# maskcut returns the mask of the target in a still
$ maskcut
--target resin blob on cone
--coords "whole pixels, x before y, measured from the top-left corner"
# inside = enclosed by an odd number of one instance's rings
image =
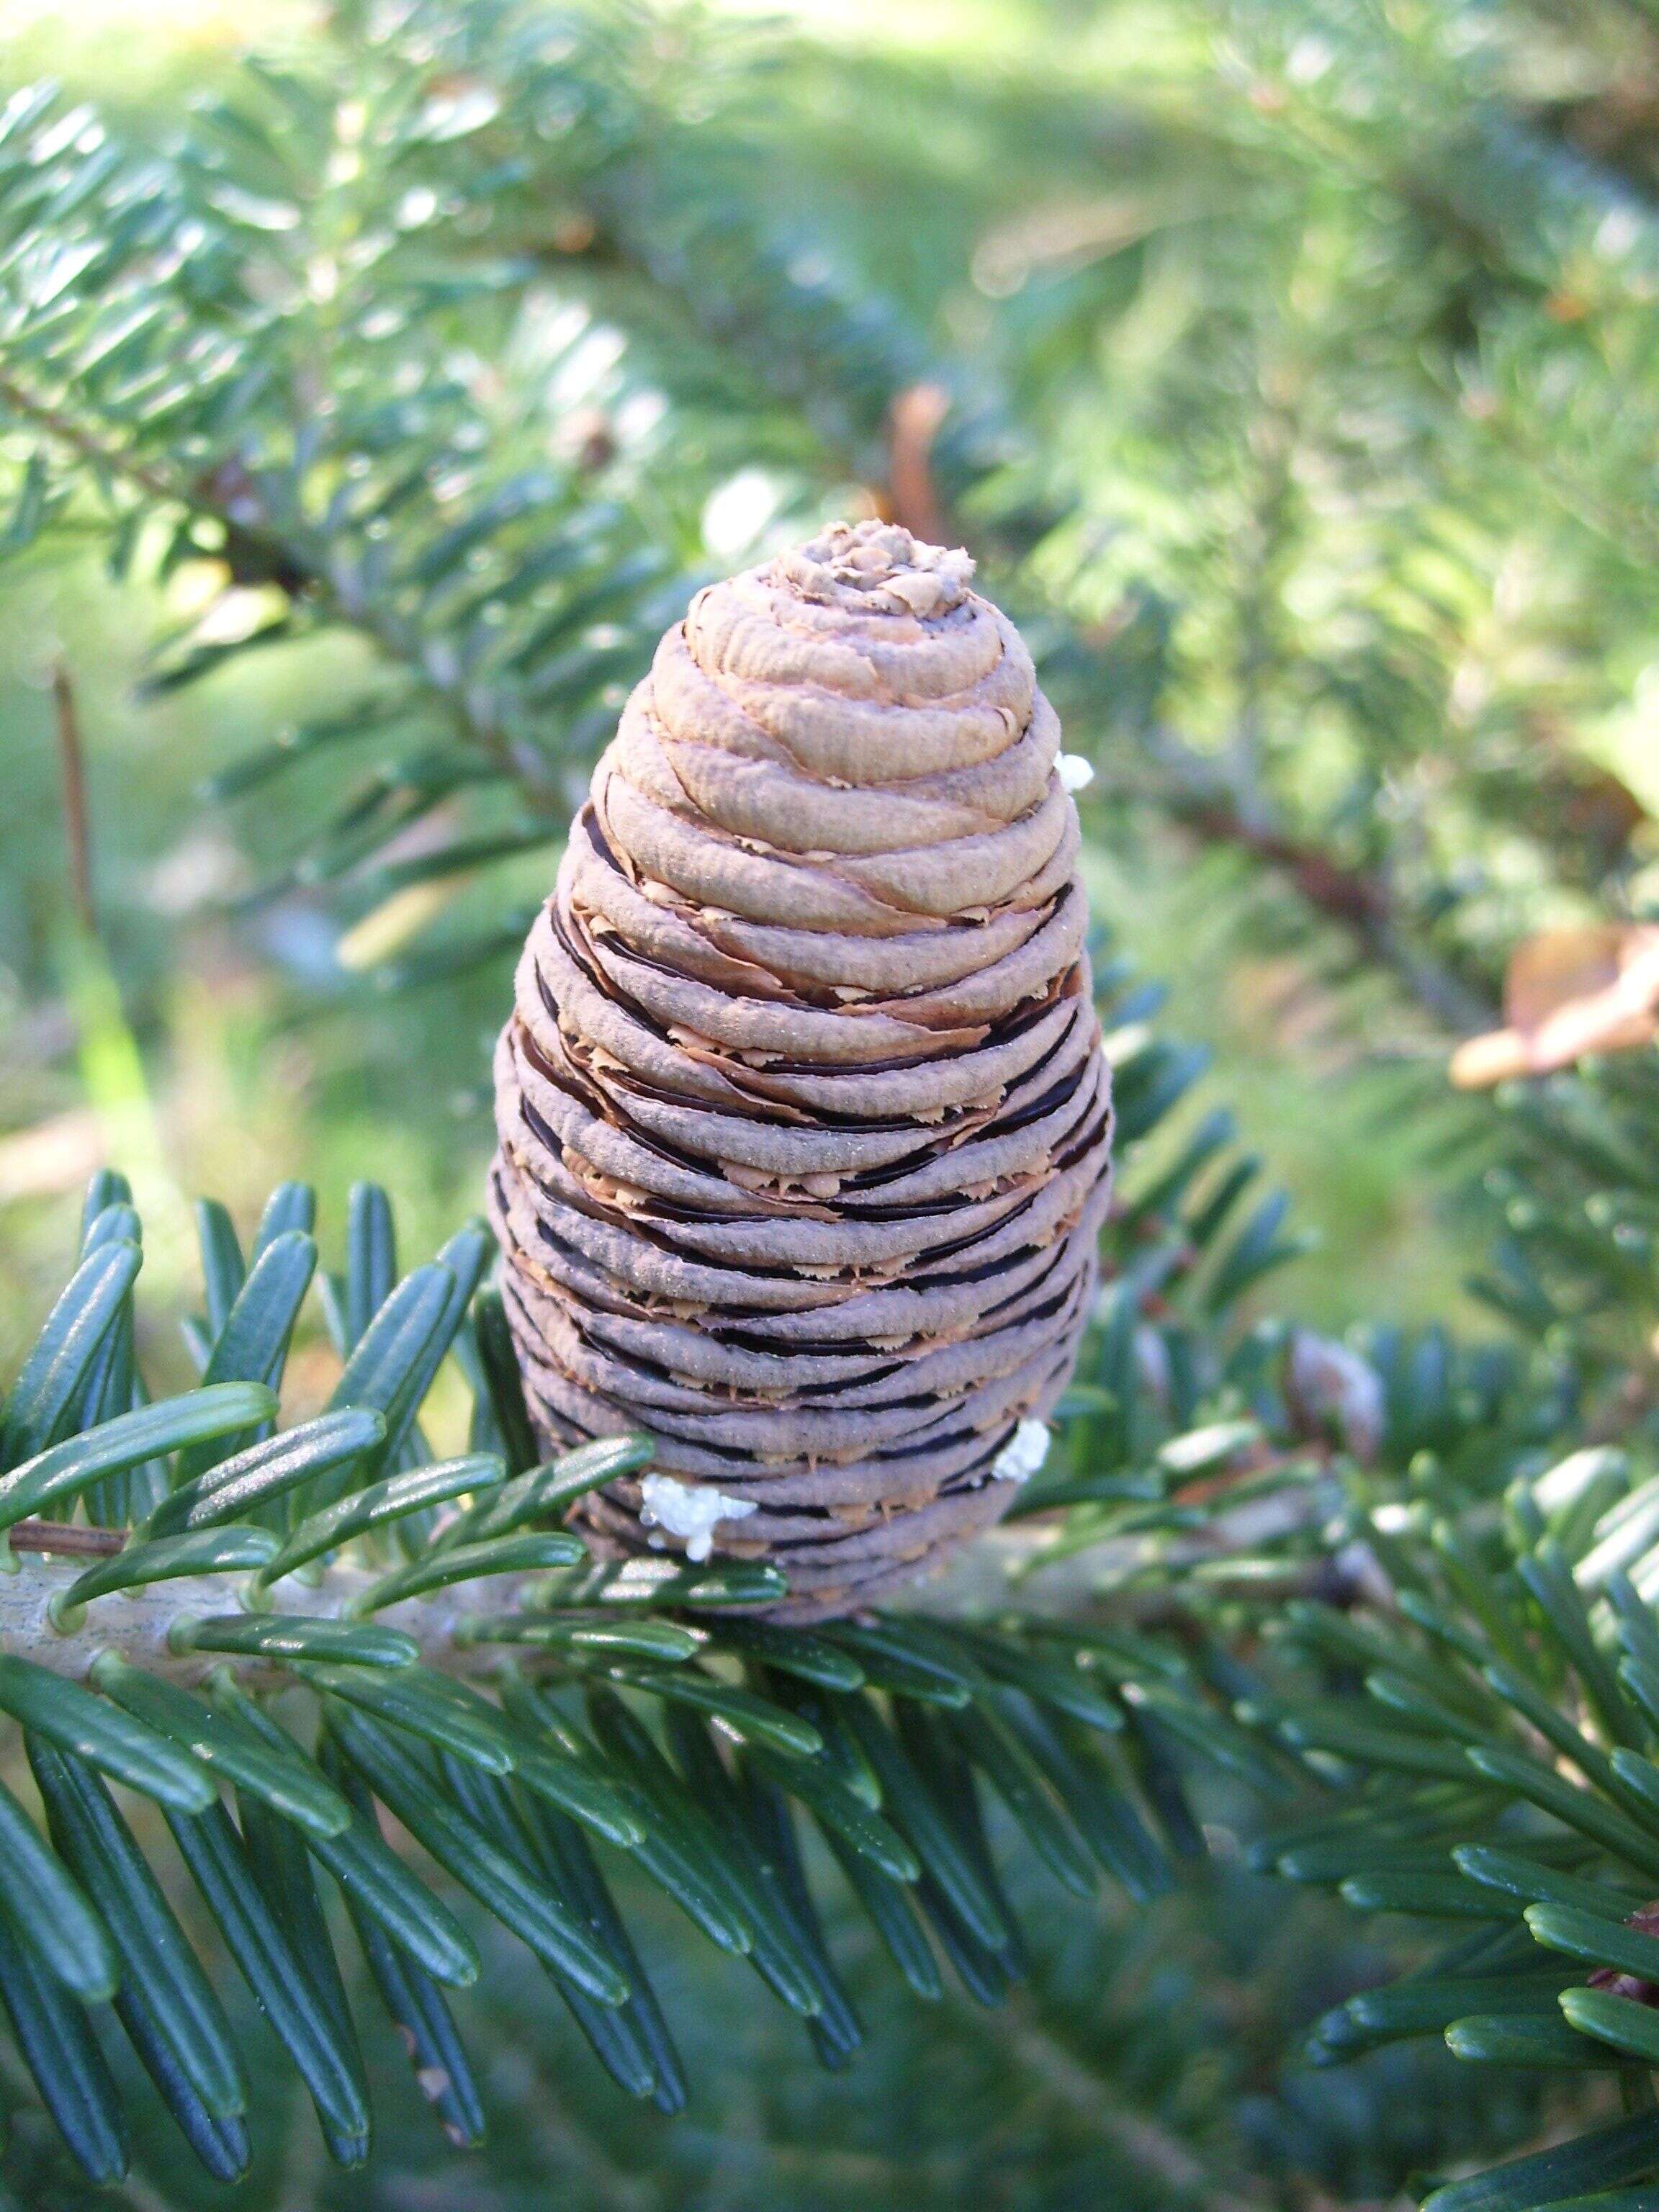
[[[515,1009],[499,1045],[492,1213],[506,1257],[503,1287],[533,1418],[551,1448],[642,1428],[659,1440],[653,1472],[588,1497],[579,1509],[598,1550],[766,1558],[789,1577],[781,1620],[840,1613],[878,1597],[1000,1516],[1062,1387],[1087,1316],[1109,1177],[1110,1085],[1091,996],[1075,809],[1056,768],[1060,732],[1013,625],[970,589],[969,556],[916,543],[899,527],[840,525],[787,556],[699,594],[627,704],[518,969]]]

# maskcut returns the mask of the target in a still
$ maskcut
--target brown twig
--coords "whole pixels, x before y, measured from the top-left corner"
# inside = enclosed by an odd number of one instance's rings
[[[124,1528],[105,1528],[27,1518],[14,1525],[6,1534],[13,1549],[53,1553],[64,1556],[106,1556],[119,1553],[125,1547],[129,1532]]]
[[[1414,998],[1441,1025],[1458,1035],[1491,1026],[1495,1012],[1493,1002],[1461,976],[1407,942],[1402,932],[1397,900],[1385,878],[1342,862],[1319,847],[1265,822],[1254,822],[1194,760],[1182,744],[1166,733],[1154,738],[1150,751],[1167,780],[1157,796],[1177,826],[1208,843],[1229,845],[1244,852],[1286,880],[1310,908],[1341,928],[1367,958],[1395,971]]]
[[[179,496],[176,489],[166,477],[124,452],[94,440],[64,410],[35,397],[9,377],[0,377],[0,406],[39,427],[94,467],[118,474],[161,501],[172,501]]]
[[[465,738],[515,777],[537,805],[549,803],[550,770],[500,725],[477,687],[461,681],[445,683],[433,677],[419,630],[405,616],[369,598],[356,572],[335,573],[323,550],[303,531],[283,531],[271,525],[259,509],[257,486],[244,467],[233,461],[205,471],[191,481],[176,480],[118,445],[96,437],[61,409],[35,396],[10,377],[0,376],[0,408],[35,426],[106,478],[125,483],[159,503],[211,517],[224,527],[226,562],[244,577],[276,581],[291,597],[307,593],[333,619],[363,632],[392,659],[416,670],[445,701]]]
[[[1209,841],[1231,842],[1286,875],[1306,901],[1327,916],[1358,933],[1365,933],[1392,920],[1393,901],[1387,888],[1379,879],[1338,862],[1327,854],[1287,835],[1247,823],[1236,808],[1221,800],[1182,801],[1174,808],[1176,818]]]
[[[1158,2184],[1160,2196],[1205,2212],[1264,2212],[1267,2201],[1247,2179],[1241,2187],[1226,2179],[1215,2180],[1193,2148],[1152,2115],[1115,2100],[1106,2083],[1038,2019],[1029,2002],[1020,1999],[1011,2014],[1008,2040],[1017,2057],[1059,2103],[1109,2140],[1116,2154]]]
[[[65,660],[59,655],[52,666],[52,684],[70,885],[79,921],[89,938],[98,933],[92,888],[91,857],[82,744],[71,678]]]
[[[939,385],[926,382],[910,386],[895,395],[890,405],[888,422],[888,482],[884,504],[890,518],[926,544],[950,544],[949,526],[938,492],[932,465],[933,444],[951,408],[951,395]]]

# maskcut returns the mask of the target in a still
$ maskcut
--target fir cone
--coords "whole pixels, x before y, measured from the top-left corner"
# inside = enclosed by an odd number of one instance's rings
[[[583,1500],[586,1534],[607,1553],[667,1547],[772,1560],[790,1580],[783,1620],[842,1613],[885,1592],[1000,1516],[1040,1448],[1087,1316],[1109,1183],[1109,1081],[1091,1000],[1076,812],[1057,767],[1060,731],[1013,625],[969,588],[972,562],[885,525],[860,523],[698,595],[627,705],[518,969],[515,1010],[499,1042],[492,1216],[506,1258],[503,1288],[533,1417],[550,1449],[642,1427],[659,1440],[654,1470]]]

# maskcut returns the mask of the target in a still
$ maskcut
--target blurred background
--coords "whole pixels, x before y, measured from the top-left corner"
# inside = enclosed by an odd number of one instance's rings
[[[1133,1060],[1154,1019],[1202,1111],[1226,1111],[1285,1207],[1272,1298],[1316,1326],[1475,1319],[1465,1256],[1493,1117],[1446,1079],[1456,1042],[1497,1026],[1513,951],[1659,919],[1659,626],[1652,590],[1659,421],[1659,18],[1634,0],[1085,3],[1081,0],[848,0],[791,9],[172,2],[0,5],[0,93],[56,78],[64,127],[0,201],[9,285],[0,366],[8,484],[0,624],[0,1369],[28,1339],[62,1275],[86,1176],[111,1156],[132,1172],[148,1222],[151,1372],[188,1374],[173,1321],[190,1299],[186,1197],[212,1191],[245,1220],[283,1176],[318,1185],[326,1237],[362,1175],[394,1190],[408,1250],[423,1253],[477,1205],[491,1140],[488,1064],[524,927],[551,882],[562,825],[625,694],[691,590],[838,515],[884,513],[975,552],[983,585],[1020,620],[1092,784],[1081,799],[1097,916],[1139,985],[1114,1054]],[[366,2177],[330,2177],[276,2111],[251,2203],[407,2207],[953,2205],[1049,2208],[1115,2205],[1387,2204],[1463,2093],[1433,2059],[1390,2053],[1316,2091],[1285,2057],[1297,2028],[1367,1971],[1339,1915],[1251,1890],[1218,1807],[1213,1898],[1056,1921],[1055,1956],[1006,2014],[898,2008],[852,2078],[818,2077],[736,1981],[661,1949],[698,2090],[678,2127],[626,2106],[507,1975],[471,2011],[499,2124],[486,2161],[458,2168],[386,2069],[387,2152]],[[19,2203],[80,2201],[27,2114],[7,2156]],[[87,172],[136,225],[107,270],[76,241]],[[218,2201],[172,2170],[126,2192],[135,2205]]]

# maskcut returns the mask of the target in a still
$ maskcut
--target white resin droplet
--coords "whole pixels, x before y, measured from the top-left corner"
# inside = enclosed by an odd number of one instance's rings
[[[1022,1485],[1040,1469],[1048,1454],[1051,1433],[1046,1422],[1033,1419],[1021,1419],[1010,1439],[993,1463],[992,1478]]]
[[[719,1522],[740,1520],[757,1511],[755,1502],[735,1498],[708,1486],[689,1486],[665,1474],[647,1474],[641,1482],[641,1522],[647,1527],[658,1526],[684,1540],[687,1559],[696,1564],[708,1559],[714,1531]]]

